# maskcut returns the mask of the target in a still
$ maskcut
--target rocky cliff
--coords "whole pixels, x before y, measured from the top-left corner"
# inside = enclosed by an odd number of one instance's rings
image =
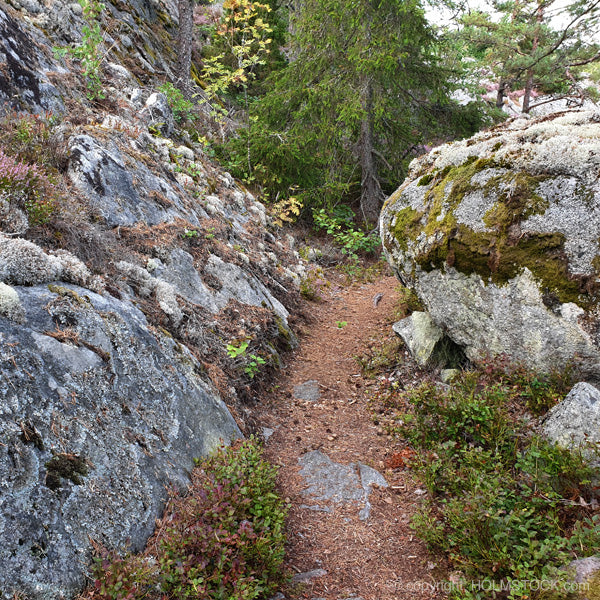
[[[9,5],[0,2],[0,98],[4,102],[0,146],[0,558],[0,588],[3,597],[70,598],[84,585],[94,543],[122,549],[142,547],[162,509],[168,485],[183,486],[195,458],[246,430],[247,403],[256,399],[256,376],[243,370],[247,354],[260,355],[267,370],[280,364],[280,352],[295,343],[288,321],[303,269],[289,239],[280,239],[263,207],[227,173],[212,165],[201,133],[208,124],[197,121],[183,125],[157,87],[171,76],[173,65],[174,6],[153,0],[107,2],[100,20],[103,33],[102,87],[107,98],[91,100],[75,59],[57,60],[51,48],[79,44],[85,22],[79,3],[18,0]],[[11,185],[20,169],[28,170],[27,188]],[[247,352],[230,359],[226,346],[240,347],[247,342]],[[29,153],[26,160],[14,151],[25,138]]]
[[[381,214],[381,230],[385,251],[401,280],[414,289],[434,321],[472,360],[486,355],[506,355],[513,360],[546,371],[575,361],[587,377],[597,381],[600,376],[600,350],[598,297],[600,268],[600,115],[590,112],[569,112],[536,119],[519,118],[466,140],[442,146],[412,162],[407,180],[387,202]]]

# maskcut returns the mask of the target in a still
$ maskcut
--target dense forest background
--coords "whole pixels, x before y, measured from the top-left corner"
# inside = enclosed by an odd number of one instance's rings
[[[372,230],[384,199],[400,184],[410,160],[438,143],[470,135],[517,112],[526,113],[562,98],[576,104],[597,100],[600,51],[598,40],[600,1],[517,0],[478,2],[476,7],[447,0],[435,0],[426,6],[419,0],[233,0],[195,5],[189,0],[180,0],[179,79],[179,106],[184,116],[186,103],[203,104],[214,120],[213,135],[205,139],[211,150],[232,173],[260,192],[261,199],[276,205],[284,221],[301,214],[331,232],[354,222]],[[432,22],[432,8],[451,15],[444,26]],[[355,231],[356,243],[368,250],[370,239]]]

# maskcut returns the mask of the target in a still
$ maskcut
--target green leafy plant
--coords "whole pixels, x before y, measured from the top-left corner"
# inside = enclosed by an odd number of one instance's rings
[[[336,326],[341,329],[347,326],[347,321],[336,321]]]
[[[265,359],[255,354],[246,354],[246,351],[249,345],[249,341],[247,339],[238,346],[230,344],[227,345],[227,352],[229,357],[235,359],[240,357],[244,359],[244,373],[252,380],[260,370],[260,366],[266,364]]]
[[[100,23],[100,17],[104,9],[104,4],[99,0],[78,0],[83,9],[83,13],[86,23],[82,28],[82,39],[80,44],[73,48],[54,48],[56,57],[63,57],[68,54],[79,60],[86,83],[88,100],[98,100],[106,98],[101,79],[101,68],[104,57],[101,48],[104,38]]]
[[[236,358],[240,356],[245,356],[249,343],[249,341],[245,341],[240,344],[240,346],[236,346],[232,344],[228,344],[226,350],[227,348],[227,353],[230,358]]]
[[[380,247],[381,243],[379,236],[376,232],[365,232],[354,227],[353,222],[353,213],[348,207],[344,207],[332,212],[322,209],[313,211],[313,219],[317,228],[324,230],[342,247],[342,252],[350,257],[351,259],[358,260],[358,254],[372,254]]]
[[[187,228],[181,233],[181,237],[185,239],[191,239],[196,238],[200,235],[199,234],[198,230],[192,229],[187,229]]]
[[[176,122],[181,124],[186,121],[192,121],[196,120],[197,116],[195,112],[195,104],[190,100],[186,99],[181,91],[170,82],[166,82],[158,87],[159,91],[165,95],[168,103],[173,113],[173,116]]]
[[[198,461],[191,478],[191,484],[186,493],[172,492],[165,514],[144,556],[118,557],[107,552],[96,564],[94,600],[173,600],[205,598],[215,600],[251,600],[271,597],[285,579],[282,569],[285,540],[284,524],[287,507],[275,491],[276,469],[264,460],[258,443],[254,438],[234,446],[220,449],[210,457]]]
[[[244,371],[252,380],[260,370],[260,366],[266,364],[266,360],[257,355],[251,354],[249,356],[249,360],[246,365]]]

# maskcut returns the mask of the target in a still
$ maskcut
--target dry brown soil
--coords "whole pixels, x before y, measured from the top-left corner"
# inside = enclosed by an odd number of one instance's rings
[[[286,364],[271,394],[265,399],[259,417],[262,425],[276,430],[265,445],[267,458],[280,466],[280,489],[291,503],[288,526],[289,538],[287,566],[293,574],[322,568],[328,573],[305,584],[284,590],[286,598],[295,600],[320,598],[334,600],[359,597],[365,600],[426,599],[444,597],[428,586],[435,583],[436,562],[409,526],[409,520],[422,498],[418,485],[404,466],[393,469],[393,457],[402,454],[402,443],[393,440],[381,429],[369,405],[369,392],[375,383],[362,375],[356,357],[363,354],[373,340],[389,334],[397,302],[396,292],[397,280],[386,275],[371,283],[331,288],[322,302],[309,304],[310,321],[296,351],[286,357]],[[336,506],[331,514],[301,507],[311,503],[302,493],[306,487],[299,473],[298,459],[305,453],[318,448],[334,461],[345,464],[362,462],[375,468],[386,477],[389,487],[375,489],[371,495],[371,517],[366,521],[359,520],[357,505]],[[293,393],[294,386],[309,380],[318,380],[322,396],[317,403],[295,399]],[[373,300],[377,294],[384,294],[376,308]]]

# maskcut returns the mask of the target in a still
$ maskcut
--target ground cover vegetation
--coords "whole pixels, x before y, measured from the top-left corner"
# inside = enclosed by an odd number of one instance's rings
[[[6,232],[23,234],[28,228],[46,225],[57,212],[64,192],[61,176],[66,164],[65,153],[61,152],[56,130],[59,120],[50,113],[43,115],[29,115],[10,112],[1,119],[2,131],[0,135],[0,224]]]
[[[246,600],[271,597],[285,579],[281,568],[284,555],[284,524],[287,507],[275,491],[276,469],[262,458],[262,449],[254,438],[231,447],[222,448],[207,458],[199,460],[193,473],[189,490],[172,492],[165,513],[144,553],[122,557],[101,549],[96,563],[94,587],[84,597],[96,600],[122,600],[204,598],[214,600]]]
[[[448,386],[429,380],[403,390],[397,382],[385,379],[374,402],[378,422],[386,422],[389,431],[406,445],[399,466],[409,465],[428,493],[411,525],[435,555],[446,557],[450,571],[454,571],[451,597],[464,599],[495,598],[571,598],[570,573],[566,567],[573,559],[595,554],[600,546],[600,520],[597,473],[579,451],[571,452],[541,437],[536,430],[534,415],[542,415],[566,394],[570,386],[571,373],[540,375],[497,359],[485,361],[474,369],[463,373]]]

